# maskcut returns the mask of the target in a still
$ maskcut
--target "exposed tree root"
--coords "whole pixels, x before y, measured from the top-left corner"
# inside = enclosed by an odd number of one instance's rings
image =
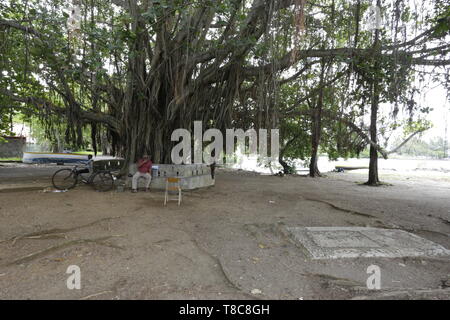
[[[368,183],[370,182],[361,183],[358,185],[365,186],[375,187],[388,186],[393,186],[393,184],[384,182],[380,182],[380,181],[376,183]]]
[[[13,241],[13,245],[17,240],[24,239],[41,239],[58,238],[64,237],[63,234],[69,232],[80,229],[92,226],[98,223],[115,219],[122,218],[120,217],[109,217],[107,218],[103,218],[84,225],[77,226],[70,228],[56,228],[44,230],[39,231],[25,234],[12,237],[8,239],[0,241],[0,243],[9,241]]]
[[[449,237],[449,235],[441,232],[431,230],[421,229],[415,229],[401,228],[401,230],[404,230],[410,232],[416,233],[420,232],[425,233],[430,233],[446,237]]]
[[[343,287],[354,287],[359,288],[363,287],[363,284],[357,281],[345,278],[336,277],[331,275],[325,274],[319,274],[307,272],[302,272],[291,267],[282,262],[279,263],[283,265],[284,266],[289,270],[299,275],[304,277],[317,278],[321,281],[329,285],[330,284]]]
[[[55,239],[66,238],[66,236],[64,234],[60,233],[57,233],[53,234],[45,234],[41,235],[31,236],[21,237],[23,238],[30,239]],[[15,241],[22,238],[15,238],[14,238],[14,242]]]
[[[450,220],[445,219],[441,217],[438,217],[442,222],[448,225],[450,225]]]
[[[230,278],[226,272],[219,258],[216,257],[210,253],[198,243],[197,239],[191,236],[191,234],[185,230],[171,227],[173,228],[170,229],[178,230],[183,232],[190,236],[191,240],[194,244],[202,253],[206,255],[210,258],[216,263],[219,268],[221,274],[226,283],[229,287],[250,298],[251,299],[255,299],[262,300],[262,298],[246,292],[230,279]]]
[[[325,200],[309,198],[303,196],[303,197],[305,200],[318,202],[326,204],[339,211],[340,211],[353,214],[356,215],[362,216],[368,218],[376,218],[375,216],[368,214],[352,210],[340,207],[332,203]]]
[[[384,299],[388,298],[397,299],[413,298],[424,299],[424,295],[425,296],[433,295],[432,296],[438,295],[443,297],[441,298],[446,298],[450,297],[450,289],[445,288],[443,289],[408,289],[396,291],[389,291],[375,292],[371,295],[365,296],[357,296],[351,299],[353,300]]]
[[[430,230],[418,229],[405,228],[401,226],[392,227],[387,225],[381,221],[375,216],[369,214],[356,211],[340,207],[332,203],[325,200],[303,197],[305,200],[318,202],[323,203],[324,203],[337,210],[355,215],[364,216],[362,217],[377,219],[376,223],[381,224],[382,228],[391,229],[398,229],[410,232],[423,232],[439,234],[440,235],[447,236],[449,236],[445,234],[440,232]],[[450,221],[440,217],[437,218],[443,222],[443,223],[448,224],[450,225]]]
[[[356,215],[362,216],[368,218],[378,219],[378,218],[372,215],[356,211],[343,208],[325,200],[303,197],[305,200],[319,202],[324,203],[339,211],[350,213]],[[375,221],[383,227],[383,228],[390,229],[398,229],[410,232],[424,232],[438,234],[443,236],[447,236],[449,235],[439,232],[430,230],[405,228],[401,226],[392,227],[385,224],[382,221],[379,220]],[[450,221],[440,217],[437,218],[441,220],[441,221],[447,224],[450,224]]]
[[[64,234],[56,233],[54,234],[46,234],[33,236],[29,236],[18,238],[16,238],[12,239],[12,245],[13,247],[17,240],[24,239],[38,239],[43,240],[54,239],[67,238]],[[3,241],[7,241],[9,240],[5,240]]]
[[[73,240],[60,244],[32,253],[6,264],[7,266],[21,264],[26,263],[45,256],[65,248],[76,245],[88,243],[94,243],[105,246],[116,248],[122,248],[117,246],[103,242],[113,237],[120,237],[120,235],[112,235],[110,236],[106,236],[98,238],[90,239],[79,239]]]
[[[304,276],[305,277],[309,275],[307,273],[303,273],[300,271],[296,270],[293,268],[289,266],[281,261],[280,262],[281,266],[282,265],[289,270],[301,276]]]
[[[228,286],[234,289],[240,293],[252,299],[257,299],[261,300],[261,298],[259,297],[246,292],[235,283],[231,280],[225,271],[221,262],[220,259],[214,256],[207,251],[207,250],[200,246],[195,238],[192,238],[192,242],[196,245],[197,248],[216,262],[216,263],[219,267],[220,271]]]
[[[37,186],[39,187],[31,187],[13,188],[2,189],[1,188],[0,193],[9,193],[24,192],[40,190],[42,190],[43,187],[41,186]]]
[[[324,200],[308,198],[304,197],[304,199],[310,201],[314,201],[324,203],[339,211],[345,212],[369,218],[378,219],[378,218],[372,215],[351,210],[343,208],[340,207],[330,202]],[[443,236],[447,236],[449,235],[439,232],[430,230],[405,228],[406,227],[398,226],[394,227],[386,225],[386,224],[379,220],[375,222],[379,224],[384,228],[389,229],[397,229],[406,231],[411,232],[422,232],[438,234]],[[450,222],[442,218],[438,218],[440,219],[445,223],[449,223],[450,225]]]
[[[92,294],[81,298],[78,300],[87,300],[93,297],[99,296],[105,294],[109,293],[113,293],[113,291],[109,290],[105,291],[103,291],[98,293]]]
[[[306,276],[315,277],[332,284],[340,286],[359,287],[363,287],[363,284],[357,281],[345,278],[336,277],[331,275],[324,274],[306,273]]]

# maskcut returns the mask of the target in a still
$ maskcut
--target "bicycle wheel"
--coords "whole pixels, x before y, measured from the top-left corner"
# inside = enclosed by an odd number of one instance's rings
[[[100,192],[104,192],[112,190],[114,186],[114,181],[113,177],[111,173],[107,171],[101,171],[94,174],[91,180],[91,182],[95,190]]]
[[[55,172],[52,178],[52,183],[55,188],[59,190],[67,190],[73,188],[77,183],[77,176],[71,169],[65,168],[67,169],[61,169]]]

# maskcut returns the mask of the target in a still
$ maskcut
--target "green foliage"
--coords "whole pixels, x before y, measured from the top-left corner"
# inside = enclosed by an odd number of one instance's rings
[[[418,137],[414,137],[395,153],[402,156],[419,157],[424,157],[438,159],[442,159],[449,156],[448,149],[448,143],[446,147],[447,142],[441,137],[435,137],[429,141],[425,141]],[[399,139],[395,142],[401,143],[401,139]]]
[[[433,19],[432,20],[435,25],[434,27],[433,36],[437,38],[442,38],[446,36],[450,35],[450,6],[447,2],[447,6],[446,7],[445,5],[441,12],[442,13],[438,13],[437,17]]]
[[[232,125],[243,128],[279,126],[285,158],[292,163],[293,158],[306,160],[311,156],[312,112],[317,109],[319,92],[323,95],[323,110],[329,115],[322,117],[320,151],[332,158],[357,156],[368,143],[342,120],[354,123],[367,134],[366,116],[373,96],[373,86],[376,82],[380,89],[380,103],[392,106],[389,115],[379,119],[381,137],[407,123],[406,131],[413,131],[428,125],[416,119],[430,111],[415,103],[420,92],[416,86],[419,78],[414,67],[416,53],[424,50],[423,58],[444,58],[449,47],[428,53],[429,46],[444,45],[449,33],[450,9],[445,1],[435,0],[430,5],[433,15],[424,14],[406,1],[383,2],[383,14],[387,22],[380,34],[379,43],[374,43],[374,32],[363,28],[363,20],[356,21],[357,2],[340,0],[306,1],[303,11],[289,7],[275,10],[282,1],[273,1],[254,10],[251,3],[232,0],[208,1],[165,0],[155,1],[136,1],[136,11],[112,5],[110,0],[81,1],[81,38],[68,38],[66,0],[10,0],[0,8],[0,19],[15,21],[24,26],[31,26],[40,36],[35,36],[16,29],[2,26],[0,30],[0,88],[5,88],[22,101],[0,93],[0,134],[9,134],[9,116],[19,113],[32,124],[39,141],[48,140],[54,146],[61,137],[74,149],[87,148],[92,137],[107,136],[111,144],[113,139],[111,124],[100,123],[96,134],[92,127],[95,122],[82,116],[87,112],[106,115],[116,120],[115,137],[126,150],[135,138],[127,135],[140,135],[139,144],[149,148],[153,141],[147,137],[159,136],[160,132],[200,118],[212,126]],[[433,27],[433,39],[425,38],[411,46],[389,49],[430,27]],[[323,81],[328,82],[341,72],[343,76],[320,89],[321,63],[327,66]],[[360,1],[360,19],[367,12],[370,2]],[[327,54],[338,48],[347,48],[352,54]],[[409,120],[397,119],[401,107],[408,112]],[[305,68],[303,72],[289,81],[280,81]],[[324,51],[323,57],[308,52]],[[296,50],[305,50],[300,57],[295,56]],[[187,100],[177,105],[184,95]],[[172,118],[172,110],[179,113]],[[168,136],[161,135],[160,142]]]

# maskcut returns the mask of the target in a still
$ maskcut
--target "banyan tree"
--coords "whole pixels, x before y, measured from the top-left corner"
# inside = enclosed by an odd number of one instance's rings
[[[448,8],[440,1],[422,1],[436,18],[423,18],[414,32],[402,29],[416,17],[407,0],[385,1],[302,0],[60,0],[8,0],[0,6],[1,67],[0,96],[18,108],[38,116],[51,134],[53,127],[64,123],[65,139],[75,146],[83,143],[83,128],[89,128],[93,149],[102,148],[133,162],[141,153],[151,153],[155,162],[170,163],[171,133],[178,128],[192,129],[194,121],[203,121],[203,128],[277,128],[283,123],[296,123],[296,117],[305,116],[311,124],[301,128],[312,135],[313,157],[317,157],[321,131],[325,125],[332,129],[340,143],[356,149],[371,145],[373,158],[386,152],[377,142],[375,125],[379,100],[403,96],[396,91],[406,91],[411,80],[412,66],[442,67],[449,64],[448,55],[450,45],[447,41],[449,16]],[[378,28],[363,31],[364,15],[372,6],[376,5],[390,22],[390,35]],[[372,131],[357,119],[372,110]],[[283,93],[287,86],[296,91],[297,100],[287,103]],[[300,134],[284,135],[282,145]],[[367,106],[356,111],[354,105]]]

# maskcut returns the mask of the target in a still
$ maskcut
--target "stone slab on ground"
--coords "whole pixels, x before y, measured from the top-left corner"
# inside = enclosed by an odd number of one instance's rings
[[[450,251],[438,244],[408,232],[396,229],[387,229],[363,227],[286,227],[287,230],[293,240],[298,244],[303,246],[309,253],[313,259],[328,259],[349,258],[372,257],[386,257],[390,258],[424,256],[450,256]]]

